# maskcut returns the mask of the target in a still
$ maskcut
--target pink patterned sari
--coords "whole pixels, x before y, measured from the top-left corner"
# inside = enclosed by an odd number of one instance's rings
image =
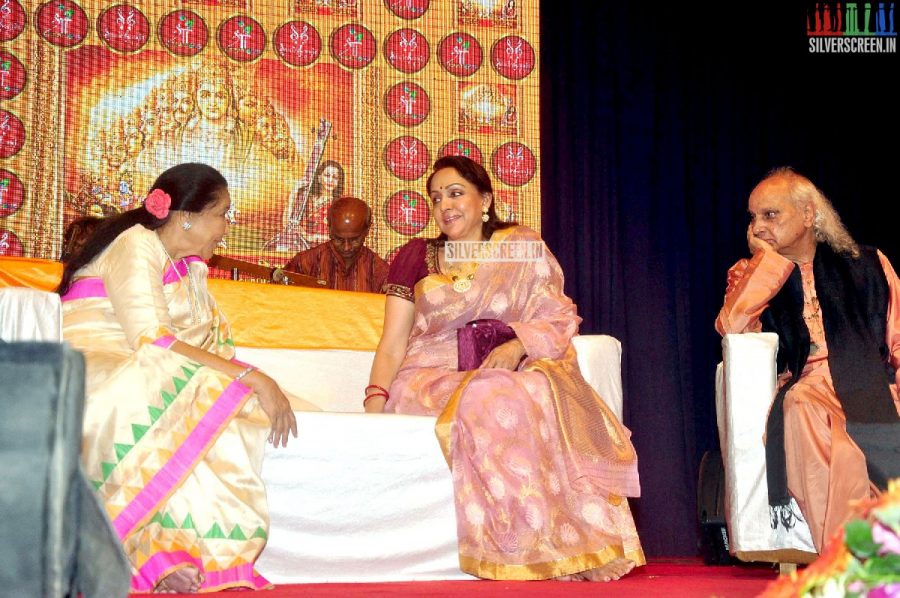
[[[636,456],[627,431],[580,376],[571,341],[580,321],[573,303],[563,293],[563,276],[558,264],[545,247],[543,260],[527,262],[483,263],[477,266],[471,288],[463,292],[455,291],[449,277],[437,271],[436,245],[430,242],[425,251],[425,274],[414,285],[415,315],[407,355],[391,387],[386,411],[440,416],[435,430],[454,479],[461,569],[482,578],[521,580],[551,578],[595,568],[621,556],[642,565],[645,561],[626,497],[639,495]],[[510,325],[527,350],[527,357],[518,370],[480,369],[468,372],[457,372],[457,328],[478,318],[500,319]],[[534,231],[520,226],[495,232],[492,241],[541,241]],[[402,290],[403,280],[389,278],[387,289]]]

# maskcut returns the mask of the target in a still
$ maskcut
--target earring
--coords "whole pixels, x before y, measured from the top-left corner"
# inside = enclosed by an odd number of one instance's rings
[[[488,210],[488,208],[483,208],[483,213],[481,217],[481,220],[486,223],[489,219]]]
[[[190,229],[192,225],[191,224],[189,221],[184,221],[181,226],[182,226],[182,229],[186,231]]]

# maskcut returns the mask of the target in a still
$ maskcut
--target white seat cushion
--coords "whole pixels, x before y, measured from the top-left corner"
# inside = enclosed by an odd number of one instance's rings
[[[22,287],[1,287],[0,292],[0,339],[7,342],[24,341],[61,342],[62,338],[61,323],[61,302],[57,293]]]

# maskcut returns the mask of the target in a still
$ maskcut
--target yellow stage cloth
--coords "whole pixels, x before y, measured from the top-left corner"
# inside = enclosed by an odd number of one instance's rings
[[[382,332],[385,295],[213,279],[209,279],[209,289],[231,325],[234,340],[237,346],[264,348],[375,350]],[[0,257],[0,286],[19,286],[51,291],[57,287],[63,267],[57,262],[37,259]]]

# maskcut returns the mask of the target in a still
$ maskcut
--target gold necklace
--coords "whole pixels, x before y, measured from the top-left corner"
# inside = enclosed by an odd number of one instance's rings
[[[457,275],[452,275],[452,287],[455,291],[459,293],[463,293],[467,291],[471,288],[475,275],[474,273],[470,273],[464,278]]]
[[[460,268],[447,267],[448,272],[445,274],[449,275],[452,281],[452,289],[458,293],[465,293],[471,288],[475,277],[475,273],[474,271],[466,275],[458,274],[452,274],[453,271],[463,271],[468,268],[458,267]]]
[[[180,262],[184,265],[188,275],[188,296],[192,322],[197,325],[200,320],[200,301],[196,291],[190,267],[188,263],[181,257]],[[173,259],[168,253],[165,247],[160,240],[162,248],[172,267],[178,277],[181,284],[184,285],[184,279],[178,270]]]

